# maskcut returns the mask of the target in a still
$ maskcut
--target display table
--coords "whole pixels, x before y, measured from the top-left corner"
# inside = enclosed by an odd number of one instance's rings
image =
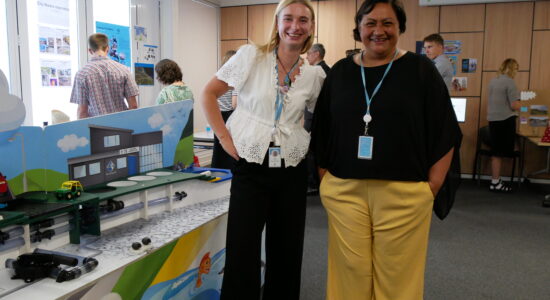
[[[53,249],[56,251],[86,257],[93,257],[99,261],[98,268],[74,280],[58,283],[54,279],[48,278],[27,284],[20,280],[10,280],[12,270],[4,269],[0,271],[0,297],[4,295],[6,299],[101,299],[107,295],[117,294],[121,297],[108,299],[148,299],[149,295],[159,295],[165,293],[179,294],[178,299],[192,299],[192,295],[203,293],[219,293],[225,254],[226,213],[228,209],[230,181],[214,183],[196,179],[196,175],[184,174],[176,174],[169,179],[158,179],[165,182],[152,182],[140,184],[129,190],[117,188],[120,194],[101,193],[101,197],[123,199],[129,203],[134,198],[141,199],[146,194],[145,198],[156,199],[155,195],[170,190],[167,194],[171,196],[172,190],[185,190],[188,196],[180,201],[172,201],[150,208],[146,215],[141,208],[134,215],[135,220],[127,221],[129,214],[108,219],[110,223],[117,223],[104,231],[106,220],[101,220],[102,231],[100,236],[86,235],[81,236],[79,245],[69,244]],[[140,253],[131,249],[131,243],[141,241],[146,237],[151,239],[150,249]],[[200,285],[190,281],[185,284],[181,283],[170,289],[171,281],[201,277],[204,283]],[[198,266],[206,257],[211,261],[211,272],[198,274]],[[178,182],[183,179],[177,187],[167,187],[168,182]]]

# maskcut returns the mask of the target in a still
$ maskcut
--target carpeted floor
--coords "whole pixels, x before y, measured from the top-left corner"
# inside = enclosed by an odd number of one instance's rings
[[[530,185],[524,187],[512,194],[498,194],[490,192],[485,184],[479,187],[470,180],[464,180],[459,192],[454,208],[446,220],[441,221],[434,216],[431,229],[425,281],[425,298],[430,300],[475,299],[550,299],[550,208],[542,208],[541,203],[545,193],[550,193],[550,186]],[[301,300],[325,300],[326,269],[327,229],[326,214],[317,196],[309,196],[302,276]]]

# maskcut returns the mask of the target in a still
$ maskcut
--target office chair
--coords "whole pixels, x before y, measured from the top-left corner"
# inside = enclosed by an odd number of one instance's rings
[[[476,147],[476,152],[474,161],[473,174],[472,179],[476,181],[476,174],[477,176],[477,180],[478,186],[480,183],[480,171],[481,165],[480,161],[482,156],[492,157],[491,147],[492,143],[491,142],[489,126],[486,126],[479,128],[478,133]],[[512,158],[512,171],[510,177],[511,178],[510,182],[513,183],[515,175],[516,165],[516,160],[520,161],[519,162],[519,174],[518,185],[521,184],[521,176],[523,176],[523,157],[521,151],[515,150],[508,155],[502,157],[507,157]],[[516,141],[518,136],[516,134]]]

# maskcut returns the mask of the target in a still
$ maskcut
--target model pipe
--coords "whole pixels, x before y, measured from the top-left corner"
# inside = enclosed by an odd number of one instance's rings
[[[12,239],[5,241],[5,243],[4,244],[0,244],[0,252],[2,252],[18,247],[22,246],[26,243],[25,242],[22,236],[17,238]]]

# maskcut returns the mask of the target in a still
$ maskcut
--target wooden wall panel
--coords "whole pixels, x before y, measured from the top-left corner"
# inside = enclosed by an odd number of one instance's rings
[[[541,89],[545,89],[550,90],[550,55],[549,57],[550,49],[550,31],[535,31],[533,34],[533,40],[531,70],[531,79],[529,88],[534,90]],[[550,99],[548,99],[548,104],[550,104]]]
[[[240,6],[236,7],[227,7],[221,8],[221,31],[220,36],[221,40],[247,39],[247,6]]]
[[[456,68],[456,77],[467,77],[467,89],[464,91],[450,91],[452,96],[474,96],[479,97],[481,92],[481,82],[482,72],[481,68],[482,64],[483,48],[483,33],[448,33],[442,35],[445,40],[458,40],[462,41],[461,53],[454,55],[448,55],[457,57]],[[462,59],[471,59],[469,58],[477,59],[477,70],[473,73],[462,73]]]
[[[484,31],[485,4],[477,4],[475,5],[456,5],[452,6],[448,5],[441,7],[440,28],[440,32],[459,32]]]
[[[414,52],[416,47],[416,41],[422,41],[427,35],[439,32],[439,7],[435,6],[426,7],[428,6],[420,7],[418,4],[418,0],[403,0],[403,2],[407,16],[407,26],[406,31],[400,38],[398,45],[399,48]]]
[[[248,40],[231,40],[229,41],[221,41],[220,50],[220,62],[221,64],[221,60],[225,54],[228,50],[238,50],[239,47],[245,44],[247,44]]]
[[[318,26],[318,42],[324,44],[326,51],[325,60],[327,64],[332,65],[345,56],[346,50],[355,48],[355,42],[353,38],[353,34],[356,0],[328,0],[319,2],[319,10],[317,26]]]
[[[486,23],[485,29],[484,58],[483,71],[496,71],[504,59],[509,58],[515,58],[518,62],[520,66],[520,70],[528,70],[530,63],[531,38],[533,17],[533,3],[529,2],[518,2],[514,3],[509,3],[487,4]]]
[[[479,113],[480,97],[468,97],[467,102],[465,122],[459,124],[463,135],[462,145],[460,150],[461,160],[461,173],[472,173],[474,159],[477,139],[477,126],[479,119]]]
[[[271,33],[273,20],[275,11],[277,6],[276,4],[271,4],[267,5],[259,5],[249,6],[248,11],[248,39],[253,42],[257,44],[265,44],[268,40]]]
[[[534,25],[534,29],[550,29],[550,1],[537,1],[535,4]]]

